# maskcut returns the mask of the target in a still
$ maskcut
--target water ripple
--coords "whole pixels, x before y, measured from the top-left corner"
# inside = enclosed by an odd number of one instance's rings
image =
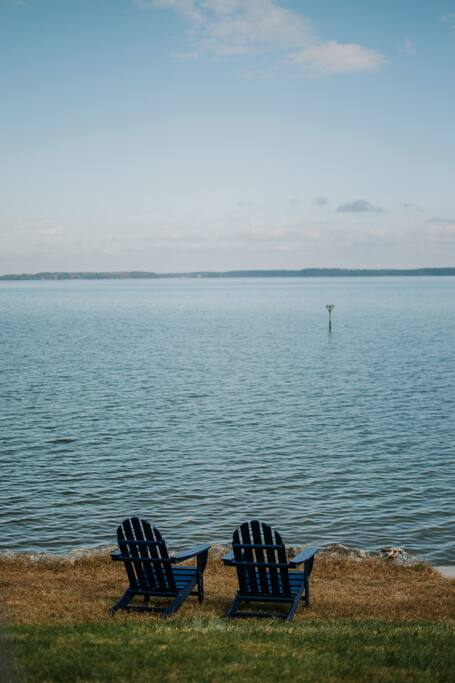
[[[364,547],[399,544],[435,562],[455,562],[454,536],[455,364],[455,280],[448,278],[375,278],[350,280],[148,281],[4,283],[0,286],[0,378],[1,477],[0,492],[1,549],[62,552],[80,546],[101,546],[113,542],[117,524],[126,516],[140,513],[159,525],[175,547],[206,541],[226,541],[240,522],[257,516],[279,527],[288,542],[341,542]],[[324,305],[332,299],[336,304],[333,334],[327,335]]]

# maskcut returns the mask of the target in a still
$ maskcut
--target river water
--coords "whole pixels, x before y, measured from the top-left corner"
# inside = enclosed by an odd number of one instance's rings
[[[455,472],[455,278],[382,278],[196,279],[35,282],[4,282],[0,284],[0,472],[0,549],[61,552],[80,547],[96,547],[115,542],[116,527],[125,517],[137,514],[152,521],[175,548],[198,542],[227,542],[238,524],[255,517],[277,528],[288,543],[341,543],[369,549],[397,544],[435,563],[455,563],[454,504]],[[335,304],[332,333],[328,332],[327,302]]]

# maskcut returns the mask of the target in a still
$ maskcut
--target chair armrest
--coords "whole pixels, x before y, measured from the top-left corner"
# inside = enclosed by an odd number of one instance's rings
[[[201,545],[195,547],[188,550],[173,554],[170,558],[172,563],[178,563],[189,559],[193,557],[197,557],[205,553],[207,553],[211,546],[209,545]]]
[[[295,567],[302,563],[312,560],[320,548],[314,546],[306,548],[291,560],[289,562],[290,567]]]
[[[120,561],[124,559],[124,558],[120,552],[114,552],[116,553],[111,553],[111,559],[115,561]]]
[[[232,563],[234,559],[234,553],[235,552],[231,551],[221,559],[225,565],[232,565]]]

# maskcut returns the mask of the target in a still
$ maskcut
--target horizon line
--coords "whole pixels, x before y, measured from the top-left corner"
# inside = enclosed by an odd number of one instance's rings
[[[178,278],[216,278],[255,277],[317,277],[382,276],[392,275],[401,276],[455,276],[455,266],[448,266],[444,267],[390,268],[351,268],[327,267],[292,269],[250,269],[213,271],[207,270],[164,272],[137,270],[99,271],[43,271],[32,273],[0,274],[0,281],[36,280],[105,279],[155,279]]]

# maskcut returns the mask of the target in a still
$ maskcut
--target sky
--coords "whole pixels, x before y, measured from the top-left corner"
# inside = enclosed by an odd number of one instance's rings
[[[455,0],[65,0],[0,0],[0,274],[49,271],[149,270],[158,272],[321,267],[374,268],[455,266]]]

